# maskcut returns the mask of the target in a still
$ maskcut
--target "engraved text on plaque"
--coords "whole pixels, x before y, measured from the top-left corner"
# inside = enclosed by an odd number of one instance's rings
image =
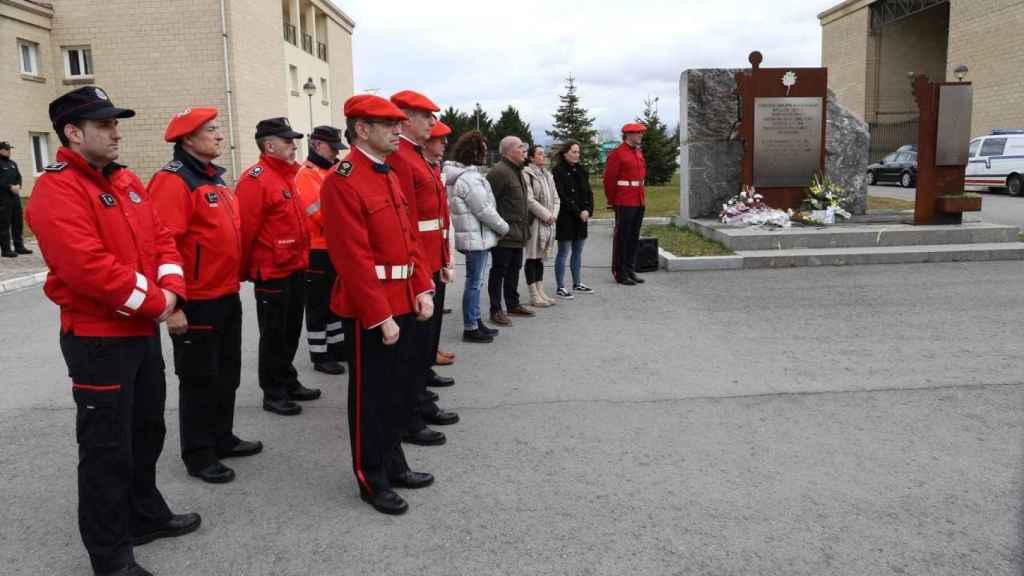
[[[753,178],[755,187],[805,187],[810,185],[816,173],[820,170],[822,138],[823,97],[760,97],[755,99],[754,130],[754,151]]]

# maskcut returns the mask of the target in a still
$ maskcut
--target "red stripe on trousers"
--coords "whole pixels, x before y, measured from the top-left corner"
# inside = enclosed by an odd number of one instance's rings
[[[361,334],[361,321],[355,320],[355,352],[354,356],[355,372],[355,409],[356,413],[355,434],[355,471],[357,480],[371,497],[374,493],[372,488],[365,478],[362,466],[362,448],[361,443],[362,439],[361,426],[362,415],[361,396],[361,390],[363,385],[362,368],[363,361],[361,355],[362,351]]]
[[[117,391],[121,389],[121,385],[97,385],[81,384],[73,383],[73,389],[81,389],[94,391],[101,392],[112,392]]]

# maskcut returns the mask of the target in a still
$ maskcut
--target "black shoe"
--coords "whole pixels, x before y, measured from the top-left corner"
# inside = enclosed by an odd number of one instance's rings
[[[229,483],[235,479],[235,472],[218,461],[198,471],[189,471],[189,475],[196,477],[208,483],[218,484]]]
[[[135,546],[140,546],[157,539],[181,536],[194,531],[199,528],[201,521],[200,515],[196,513],[187,513],[182,515],[175,514],[162,526],[149,532],[131,537],[131,543]]]
[[[384,490],[375,492],[375,494],[371,496],[361,489],[360,494],[361,499],[369,504],[376,510],[385,514],[394,515],[400,515],[405,513],[408,509],[408,505],[398,494],[391,490]]]
[[[452,311],[452,309],[450,308],[443,308],[442,313],[446,315],[446,314],[450,314]]]
[[[290,400],[265,400],[263,402],[263,410],[285,416],[297,415],[302,412],[302,407]]]
[[[316,389],[308,388],[300,384],[299,383],[296,387],[287,391],[288,399],[295,401],[309,401],[319,399],[322,393],[320,389]]]
[[[630,279],[631,279],[637,284],[642,284],[646,281],[634,273],[631,273],[630,275]]]
[[[432,474],[419,472],[415,472],[411,470],[407,470],[400,475],[390,478],[392,486],[401,488],[414,489],[423,488],[429,486],[434,483],[434,478]]]
[[[432,371],[427,378],[426,385],[430,387],[448,387],[452,386],[456,383],[453,378],[440,376]]]
[[[424,390],[424,396],[426,400],[432,402],[436,402],[439,400],[439,396],[437,393],[430,390]]]
[[[402,438],[402,442],[422,446],[438,446],[446,443],[446,436],[441,432],[425,427],[416,432],[408,433],[404,434]]]
[[[464,342],[473,343],[491,343],[495,339],[491,335],[483,333],[478,329],[474,330],[464,330],[462,338]]]
[[[231,449],[222,451],[218,450],[216,455],[220,458],[243,457],[252,456],[262,452],[263,446],[260,441],[250,441],[240,440]]]
[[[104,573],[96,572],[96,576],[155,576],[151,573],[134,562],[114,572],[108,572]]]
[[[424,415],[423,418],[427,423],[437,425],[451,425],[457,423],[460,419],[457,413],[438,408],[440,409],[436,413],[429,415]]]
[[[624,278],[616,278],[616,282],[622,285],[634,286],[638,284],[631,278],[626,277]]]
[[[314,363],[314,370],[332,375],[338,375],[345,374],[345,366],[339,362],[335,361],[327,361],[327,362]]]
[[[497,329],[491,328],[484,324],[482,320],[479,320],[477,326],[478,330],[482,333],[493,337],[499,335],[499,330]]]
[[[5,258],[14,258],[18,256],[17,252],[11,251],[2,251],[4,252],[0,252],[0,256],[4,257]]]
[[[19,246],[14,248],[14,250],[16,254],[28,255],[33,253],[33,251],[24,247],[25,246]]]

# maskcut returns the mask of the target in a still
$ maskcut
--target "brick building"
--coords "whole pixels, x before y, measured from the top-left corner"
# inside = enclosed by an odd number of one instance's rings
[[[916,138],[916,106],[907,76],[907,72],[924,72],[934,80],[956,80],[953,71],[960,63],[969,67],[966,79],[974,84],[973,136],[984,134],[995,128],[1024,128],[1024,108],[1018,104],[1023,83],[1020,72],[1024,65],[1024,0],[846,0],[818,15],[822,30],[822,66],[829,68],[829,84],[843,105],[862,116],[872,127],[872,154],[877,157],[908,138]]]
[[[24,194],[28,194],[41,167],[52,161],[59,141],[48,119],[47,105],[53,98],[82,84],[103,86],[117,105],[136,109],[137,117],[123,122],[122,160],[145,180],[170,157],[170,146],[162,140],[163,131],[173,114],[191,106],[217,106],[227,141],[234,145],[219,159],[231,180],[258,156],[253,136],[259,119],[286,115],[300,132],[319,124],[343,125],[342,104],[353,92],[352,45],[353,21],[329,0],[47,0],[0,0],[0,106],[4,111],[0,126],[0,140],[11,141],[25,180]],[[302,89],[307,82],[316,88],[311,98]]]

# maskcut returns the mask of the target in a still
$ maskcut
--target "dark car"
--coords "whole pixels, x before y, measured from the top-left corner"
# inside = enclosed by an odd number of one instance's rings
[[[880,162],[869,165],[867,172],[868,184],[872,185],[884,183],[897,183],[906,188],[914,186],[916,182],[917,172],[917,153],[915,147],[905,146],[883,158]]]

